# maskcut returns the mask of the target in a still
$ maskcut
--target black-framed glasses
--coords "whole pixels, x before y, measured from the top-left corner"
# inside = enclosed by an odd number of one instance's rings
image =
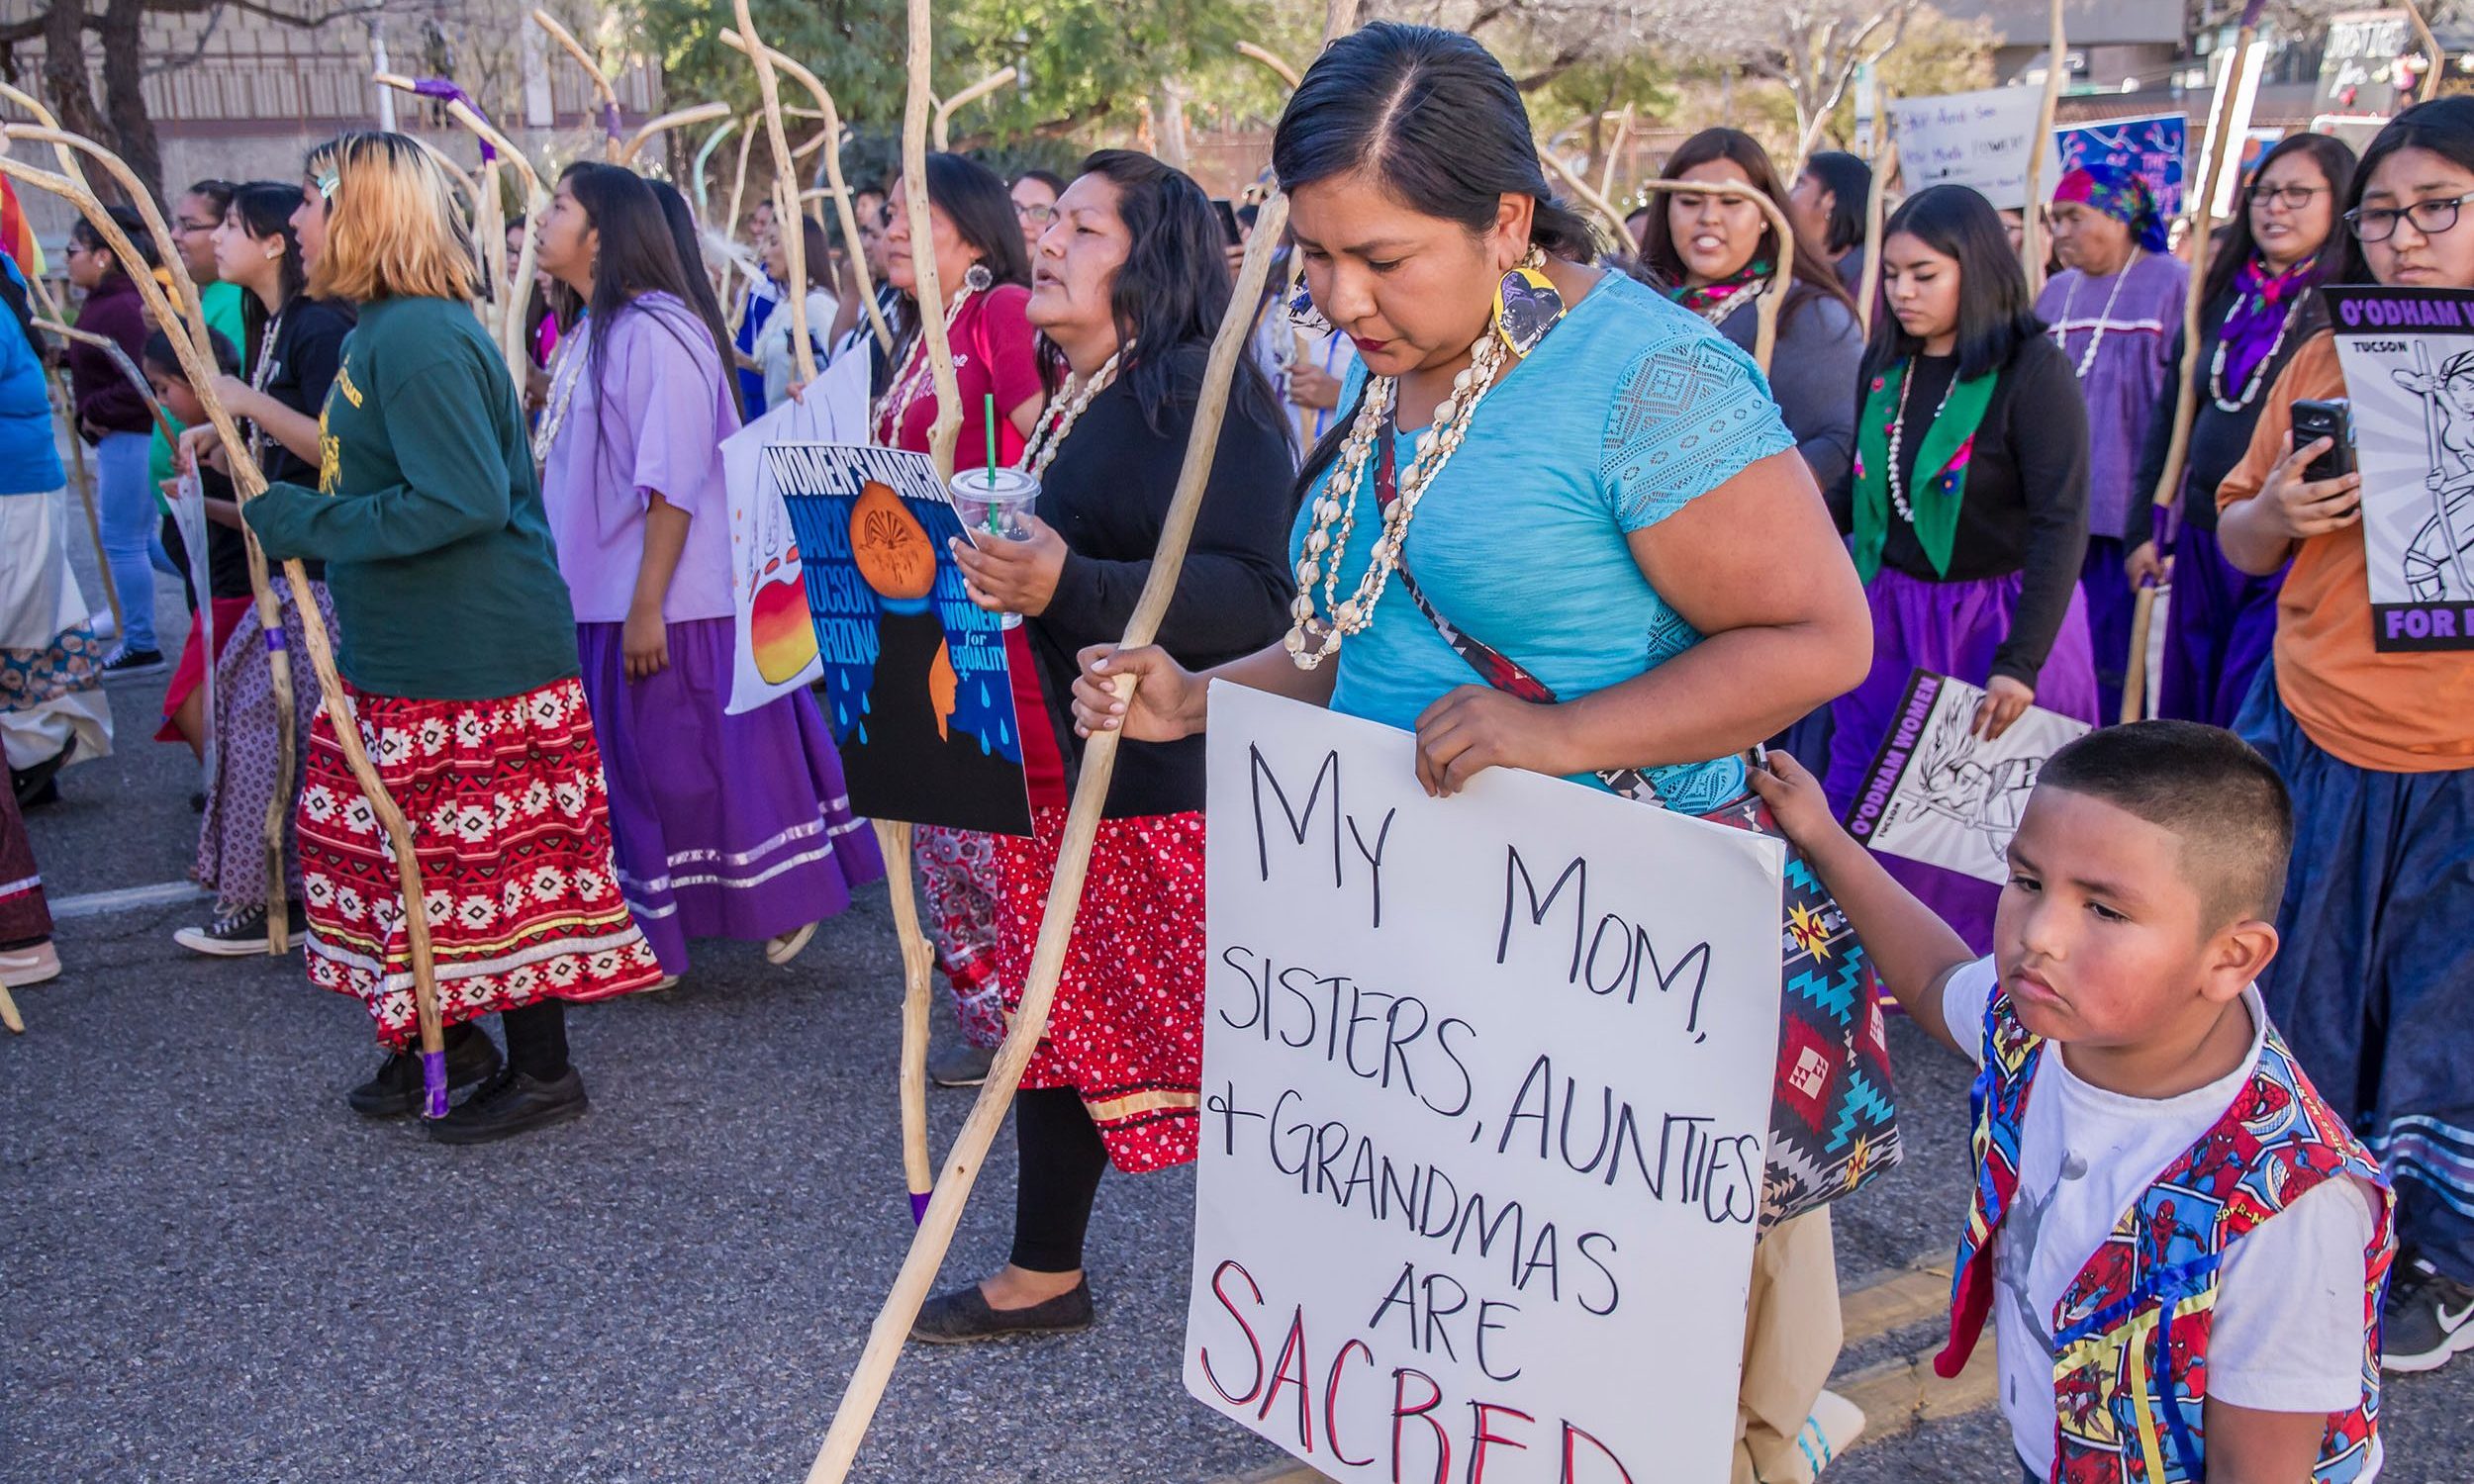
[[[2248,203],[2255,208],[2272,202],[2292,212],[2299,212],[2308,208],[2314,198],[2330,190],[2327,186],[2287,185],[2272,187],[2253,183],[2246,191]]]
[[[2452,198],[2441,198],[2420,201],[2402,209],[2359,209],[2343,214],[2346,224],[2358,240],[2365,242],[2383,241],[2391,237],[2400,220],[2410,220],[2418,232],[2426,237],[2445,233],[2457,224],[2462,205],[2474,199],[2474,191]]]
[[[1055,208],[1051,205],[1033,203],[1025,204],[1017,203],[1014,209],[1019,220],[1034,225],[1045,225],[1052,221],[1055,215]]]

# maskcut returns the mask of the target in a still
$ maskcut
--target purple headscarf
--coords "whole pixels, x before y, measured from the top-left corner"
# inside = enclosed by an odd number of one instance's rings
[[[2100,160],[2089,160],[2063,174],[2052,197],[2054,204],[2073,202],[2084,204],[2129,226],[2139,246],[2154,253],[2166,250],[2167,234],[2152,185],[2133,168]]]

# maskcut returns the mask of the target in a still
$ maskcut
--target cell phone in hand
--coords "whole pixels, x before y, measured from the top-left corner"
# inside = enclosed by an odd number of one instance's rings
[[[2293,447],[2300,448],[2325,437],[2331,440],[2332,446],[2313,461],[2304,471],[2303,478],[2310,483],[2333,479],[2355,472],[2354,432],[2349,400],[2345,399],[2298,399],[2290,405]]]

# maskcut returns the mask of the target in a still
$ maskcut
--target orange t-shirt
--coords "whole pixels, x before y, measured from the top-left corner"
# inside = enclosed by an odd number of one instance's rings
[[[2364,537],[2359,522],[2299,542],[2279,598],[2274,656],[2278,695],[2306,734],[2325,750],[2355,767],[2397,773],[2438,772],[2474,766],[2474,651],[2380,652],[2374,649]],[[2276,463],[2291,451],[2291,402],[2347,396],[2334,337],[2323,331],[2299,349],[2265,399],[2248,450],[2216,491],[2220,511],[2258,494]]]

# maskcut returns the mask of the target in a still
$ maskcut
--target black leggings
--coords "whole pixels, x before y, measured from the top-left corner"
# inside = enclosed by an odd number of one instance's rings
[[[565,1002],[557,999],[543,999],[529,1006],[504,1011],[501,1016],[508,1067],[543,1081],[552,1081],[564,1076],[570,1067],[565,1025]]]
[[[1076,1088],[1062,1087],[1025,1090],[1017,1094],[1014,1107],[1018,1152],[1015,1233],[1010,1257],[1012,1264],[1033,1272],[1066,1273],[1082,1268],[1085,1238],[1098,1183],[1109,1162],[1105,1147]]]

